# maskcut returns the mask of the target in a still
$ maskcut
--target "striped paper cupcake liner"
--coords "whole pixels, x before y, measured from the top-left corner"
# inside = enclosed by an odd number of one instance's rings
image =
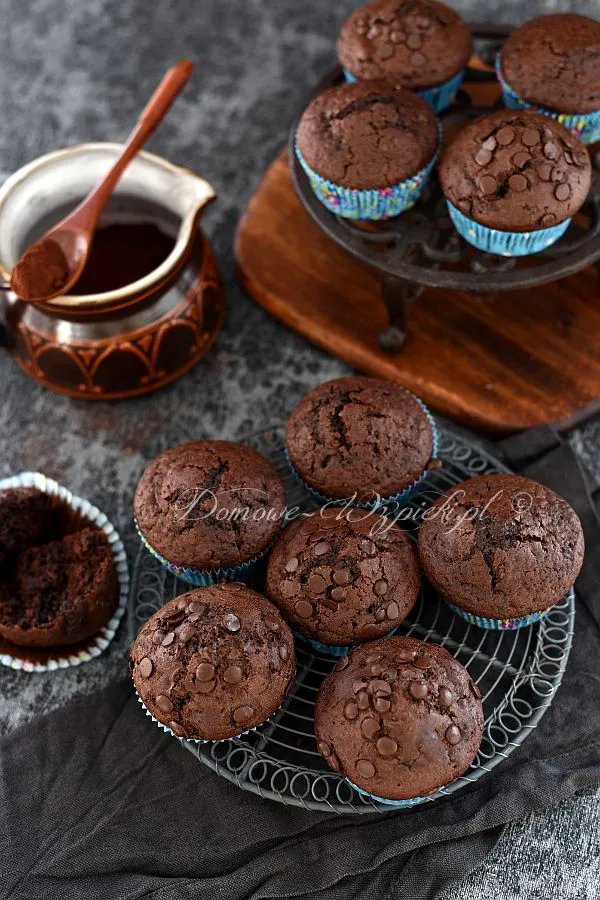
[[[0,653],[0,664],[16,670],[28,672],[44,672],[78,666],[88,662],[102,654],[113,639],[126,609],[129,592],[129,574],[125,549],[118,533],[106,515],[88,501],[75,495],[65,487],[40,473],[26,472],[0,480],[0,491],[22,487],[35,488],[56,498],[62,504],[69,507],[82,521],[82,527],[90,526],[101,530],[109,542],[117,575],[119,595],[116,609],[108,622],[96,635],[91,637],[85,647],[70,653],[68,647],[60,648],[50,647],[20,648],[15,645],[11,653]],[[44,656],[44,661],[32,661],[27,654],[28,649],[35,650],[35,656]],[[19,655],[21,648],[23,655]]]
[[[529,626],[541,620],[549,611],[548,609],[530,614],[525,616],[502,619],[486,618],[469,613],[449,602],[445,601],[453,612],[471,624],[487,630],[515,630]]]
[[[527,108],[535,110],[557,121],[575,134],[585,144],[592,144],[600,140],[600,110],[584,113],[577,113],[569,114],[557,112],[545,107],[530,103],[522,99],[507,83],[502,73],[500,55],[498,54],[496,61],[496,74],[502,90],[503,99],[506,106],[511,109]]]
[[[498,230],[482,225],[467,217],[454,206],[450,201],[446,200],[450,217],[458,233],[469,243],[476,248],[489,253],[506,257],[517,257],[531,255],[544,250],[555,243],[567,230],[572,220],[569,218],[557,225],[529,232],[507,232]]]
[[[454,101],[465,75],[465,68],[446,81],[442,83],[413,91],[425,99],[433,108],[436,113],[440,113],[447,109]],[[353,83],[359,81],[354,75],[344,68],[344,77],[348,83]]]
[[[317,651],[323,654],[338,658],[344,657],[354,650],[357,644],[344,646],[327,644],[308,637],[296,631],[293,631],[295,638],[310,646]],[[394,635],[398,630],[397,626],[390,631],[383,634],[379,635],[377,639]]]
[[[439,791],[435,791],[428,795],[412,798],[400,800],[394,800],[380,797],[362,789],[346,778],[346,780],[356,791],[362,795],[370,798],[380,803],[396,807],[403,807],[405,808],[417,805],[433,798]]]

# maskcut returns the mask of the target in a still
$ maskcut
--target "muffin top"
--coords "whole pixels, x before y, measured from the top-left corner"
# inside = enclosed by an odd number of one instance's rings
[[[384,635],[405,619],[417,599],[420,585],[419,565],[413,543],[403,530],[384,517],[362,509],[325,508],[309,517],[297,519],[280,536],[270,556],[267,575],[267,593],[294,629],[311,638],[333,645],[354,644]]]
[[[438,126],[433,110],[425,100],[407,90],[393,87],[381,81],[345,84],[329,89],[314,99],[304,111],[297,130],[296,143],[298,149],[310,167],[324,179],[354,189],[377,189],[391,186],[413,176],[433,158],[438,142]]]
[[[339,661],[321,686],[315,705],[315,731],[318,748],[330,767],[364,790],[378,797],[398,800],[427,795],[465,772],[472,762],[480,745],[483,729],[482,695],[464,667],[441,646],[412,638],[393,636],[361,645]]]
[[[292,463],[301,476],[309,485],[328,498],[370,502],[375,499],[391,497],[415,481],[431,462],[433,447],[432,427],[420,404],[411,394],[392,382],[360,376],[348,376],[324,383],[306,394],[291,413],[286,430],[287,449]]]
[[[147,467],[138,483],[134,500],[134,510],[139,529],[152,548],[174,565],[204,569],[234,566],[263,553],[278,533],[285,504],[285,491],[283,483],[275,468],[258,452],[244,445],[226,441],[199,441],[176,446],[164,452]]]
[[[471,54],[472,40],[469,29],[458,13],[437,0],[377,0],[358,8],[343,25],[337,44],[338,57],[343,67],[358,79],[386,78],[394,84],[416,89],[443,83],[465,67]]]
[[[130,667],[137,692],[147,708],[158,721],[166,725],[178,736],[201,740],[221,740],[253,728],[272,715],[281,704],[291,686],[295,672],[295,656],[292,634],[279,613],[266,599],[243,584],[230,583],[213,585],[189,592],[168,602],[147,621],[137,636],[131,652]]]
[[[478,476],[448,489],[433,506],[419,530],[418,548],[422,566],[429,580],[445,598],[471,614],[499,619],[525,616],[548,608],[557,603],[574,583],[583,562],[584,542],[582,526],[575,512],[563,499],[541,484],[520,476],[504,474]]]
[[[475,120],[463,129],[444,153],[440,165],[439,174],[445,197],[465,215],[483,225],[503,231],[524,232],[553,226],[573,216],[584,203],[591,185],[591,164],[588,154],[578,138],[556,121],[533,110],[502,110]]]
[[[9,555],[17,553],[31,546],[38,544],[51,537],[52,513],[52,499],[50,495],[35,488],[22,487],[0,491],[0,567]]]
[[[600,21],[574,13],[559,13],[539,16],[527,22],[513,32],[506,41],[501,53],[502,74],[509,85],[523,100],[565,113],[584,113],[600,110]]]

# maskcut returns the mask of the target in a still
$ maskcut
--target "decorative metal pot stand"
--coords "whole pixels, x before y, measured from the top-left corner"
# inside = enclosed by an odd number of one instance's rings
[[[465,665],[482,691],[485,717],[484,737],[478,756],[467,773],[424,802],[435,802],[487,774],[513,752],[537,724],[551,702],[564,674],[572,640],[574,620],[574,598],[572,591],[536,625],[516,631],[486,632],[454,615],[432,588],[425,585],[415,608],[399,631],[441,644]],[[274,717],[256,731],[235,739],[203,744],[180,741],[201,762],[241,788],[284,803],[316,810],[358,814],[388,811],[392,808],[359,794],[347,781],[328,769],[316,748],[313,724],[314,699],[323,679],[331,670],[335,659],[316,653],[302,642],[297,640],[297,674],[294,691]],[[410,514],[402,524],[414,533],[421,514],[444,489],[474,475],[507,470],[497,461],[450,430],[442,430],[440,448],[442,467],[431,473],[423,487],[406,507]],[[130,641],[153,612],[172,597],[190,589],[171,575],[142,547],[135,564],[128,619]],[[251,436],[245,441],[267,456],[279,470],[286,484],[288,507],[315,508],[310,497],[291,474],[284,455],[283,427],[278,426]]]
[[[540,286],[577,272],[600,259],[600,151],[594,156],[595,178],[588,200],[562,239],[556,244],[541,253],[519,259],[499,257],[476,250],[460,237],[451,223],[436,172],[432,176],[421,199],[411,210],[386,223],[364,225],[336,216],[325,208],[315,196],[294,152],[297,119],[290,132],[289,150],[292,179],[301,202],[319,227],[345,250],[374,269],[379,274],[382,298],[389,312],[389,324],[379,334],[380,345],[383,350],[394,352],[402,346],[406,337],[410,307],[425,287],[476,292],[503,291]],[[504,26],[472,25],[476,57],[491,66],[491,70],[468,68],[463,85],[495,86],[494,62],[497,52],[512,29]],[[440,116],[445,135],[454,127],[502,107],[496,90],[488,105],[475,105],[467,92],[461,89],[455,103]],[[342,69],[337,65],[320,83],[315,94],[343,81]]]

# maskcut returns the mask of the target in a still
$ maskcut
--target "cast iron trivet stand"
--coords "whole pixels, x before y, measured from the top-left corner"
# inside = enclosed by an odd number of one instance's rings
[[[518,260],[491,255],[476,250],[459,236],[451,222],[436,174],[432,176],[420,200],[412,209],[389,222],[366,226],[339,217],[328,211],[316,198],[294,152],[294,143],[298,119],[290,131],[289,149],[292,180],[301,202],[320,228],[347,251],[379,272],[383,300],[389,313],[389,324],[379,335],[382,350],[397,351],[402,345],[406,335],[410,306],[425,287],[478,292],[511,290],[539,286],[577,272],[600,259],[600,176],[596,173],[589,197],[578,217],[561,240],[543,252]],[[499,49],[511,30],[508,26],[472,25],[476,56],[492,67]],[[444,129],[503,107],[501,101],[487,106],[475,106],[466,92],[461,90],[454,105],[440,115]],[[464,84],[496,83],[494,72],[468,68]],[[319,84],[316,94],[343,81],[342,69],[337,65]],[[600,164],[600,152],[593,157],[596,171]]]
[[[455,616],[432,589],[426,585],[408,621],[401,626],[400,632],[440,643],[465,665],[482,691],[485,717],[484,737],[478,756],[469,771],[427,802],[432,802],[478,779],[504,760],[526,737],[547,710],[561,681],[571,647],[574,619],[574,597],[572,592],[539,623],[530,628],[506,632],[484,631]],[[257,731],[234,739],[200,745],[182,740],[183,745],[208,767],[245,790],[283,803],[323,811],[362,814],[395,809],[364,797],[328,768],[316,748],[313,727],[313,706],[317,690],[336,660],[313,651],[297,640],[297,676],[294,691],[277,714]],[[413,519],[403,522],[410,531],[415,531],[415,519],[444,489],[474,475],[507,470],[502,464],[449,430],[441,431],[440,454],[444,466],[430,474],[423,488],[408,505]],[[171,598],[192,588],[172,576],[142,547],[134,567],[128,622],[130,642],[152,613]],[[280,472],[286,484],[288,508],[315,509],[310,497],[291,474],[284,455],[282,426],[278,426],[251,436],[245,441],[267,456]],[[158,728],[149,719],[147,728]]]

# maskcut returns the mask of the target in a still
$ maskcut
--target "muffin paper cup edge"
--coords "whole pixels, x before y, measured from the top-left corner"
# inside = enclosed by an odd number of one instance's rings
[[[600,110],[584,113],[577,113],[569,114],[557,112],[542,106],[531,103],[521,98],[507,83],[502,72],[500,54],[496,58],[496,75],[501,87],[504,103],[509,109],[533,109],[555,120],[570,130],[585,144],[591,144],[600,140]]]
[[[293,632],[295,638],[310,646],[317,651],[330,656],[340,658],[345,656],[361,644],[356,644],[344,646],[327,644],[308,637],[295,630]],[[398,631],[399,625],[391,630],[379,636],[376,639],[392,636]]]
[[[370,798],[378,802],[391,806],[408,808],[432,799],[436,795],[443,792],[435,791],[428,795],[412,798],[400,800],[395,800],[383,798],[370,793],[360,788],[347,778],[346,779],[349,785],[362,795]]]
[[[430,103],[436,113],[441,113],[450,106],[453,102],[464,78],[466,69],[462,69],[446,81],[438,84],[413,91]],[[354,83],[360,80],[346,69],[344,69],[344,77],[348,83]]]
[[[103,531],[109,542],[117,575],[119,595],[117,606],[110,619],[100,631],[89,639],[89,646],[67,657],[68,648],[63,648],[65,655],[59,654],[53,657],[54,648],[34,648],[48,654],[49,658],[46,663],[34,662],[8,654],[0,654],[0,664],[16,670],[31,672],[45,672],[77,666],[96,658],[105,650],[113,639],[127,606],[129,591],[129,573],[125,549],[118,532],[102,511],[88,501],[75,495],[62,485],[40,473],[34,472],[26,472],[0,480],[0,491],[20,487],[33,487],[43,492],[56,496],[96,527]],[[23,651],[25,655],[28,648],[24,647]]]
[[[524,616],[507,619],[497,619],[478,616],[467,612],[463,610],[446,600],[448,607],[456,614],[471,624],[486,630],[491,630],[510,631],[529,626],[539,621],[549,612],[552,607]]]
[[[567,230],[572,220],[571,218],[549,228],[540,229],[529,232],[509,232],[497,230],[480,224],[464,215],[446,198],[446,202],[450,217],[457,231],[468,243],[485,252],[506,257],[513,257],[530,255],[544,250],[556,242]]]

